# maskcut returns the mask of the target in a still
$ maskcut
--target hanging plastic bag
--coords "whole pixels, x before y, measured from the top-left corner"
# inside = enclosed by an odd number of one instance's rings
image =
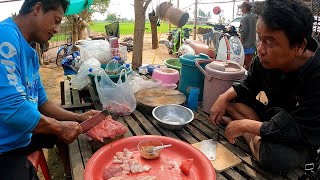
[[[100,82],[97,77],[96,75],[95,77],[95,81],[98,94],[99,95],[100,101],[103,105],[103,109],[107,109],[110,113],[124,116],[127,115],[131,114],[135,109],[137,104],[135,96],[127,78],[126,69],[122,69],[120,74],[119,79],[117,83],[114,83],[108,76],[105,71],[100,71],[99,74],[101,77]],[[123,73],[125,73],[125,83],[124,81],[123,83],[121,78]]]

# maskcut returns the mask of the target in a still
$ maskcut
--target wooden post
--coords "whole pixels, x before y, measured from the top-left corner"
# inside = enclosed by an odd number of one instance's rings
[[[152,49],[156,49],[160,46],[157,44],[159,44],[157,32],[157,26],[158,16],[149,16],[150,24],[151,24],[152,40]]]
[[[197,11],[198,13],[197,9],[198,5],[198,0],[195,0],[195,5],[194,16],[194,20],[193,35],[193,40],[196,40],[196,30],[197,26],[196,28],[197,24]]]
[[[171,25],[170,21],[168,21],[169,25],[168,23],[169,32],[171,32]],[[171,4],[171,0],[169,1]]]
[[[233,8],[232,21],[234,19],[234,15],[235,5],[235,0],[233,0]]]
[[[41,57],[41,48],[39,43],[36,43],[36,51],[38,55],[38,60],[40,65],[44,64],[43,63],[43,59]]]

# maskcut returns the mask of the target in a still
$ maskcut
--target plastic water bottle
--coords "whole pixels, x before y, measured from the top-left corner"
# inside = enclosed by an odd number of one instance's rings
[[[113,74],[117,74],[121,72],[122,69],[125,69],[128,73],[130,66],[130,64],[124,64],[120,66],[119,65],[118,70],[117,68],[114,72],[113,70]]]
[[[124,64],[118,67],[117,71],[121,71],[123,69],[129,69],[130,68],[130,64],[126,63],[127,64]]]
[[[114,59],[110,60],[107,64],[106,66],[106,70],[107,74],[112,74],[116,73],[118,68],[119,68],[119,62],[120,58],[119,56],[115,56]]]
[[[98,75],[100,70],[104,70],[101,68],[93,68],[91,67],[88,69],[89,73],[87,73],[95,76]]]
[[[190,92],[187,102],[187,107],[192,110],[195,111],[197,110],[198,106],[198,97],[200,92],[199,88],[193,87],[190,88]]]

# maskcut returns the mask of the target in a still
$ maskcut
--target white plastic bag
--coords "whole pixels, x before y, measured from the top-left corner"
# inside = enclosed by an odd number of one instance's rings
[[[175,89],[177,88],[177,84],[163,84],[161,80],[151,79],[145,79],[138,74],[139,73],[133,72],[132,71],[131,75],[127,76],[129,77],[129,83],[132,88],[133,92],[135,93],[139,91],[139,90],[151,88],[155,88],[157,87],[163,89]]]
[[[70,82],[71,84],[71,88],[80,90],[82,89],[90,83],[90,79],[89,81],[87,74],[88,76],[88,72],[84,71],[82,71],[73,77],[72,78]]]
[[[127,75],[125,73],[125,82],[122,82],[121,78],[122,74],[127,70],[123,69],[120,74],[119,79],[117,83],[114,83],[108,76],[105,71],[99,71],[99,76],[100,74],[101,78],[99,82],[97,76],[95,76],[95,81],[97,90],[100,100],[100,101],[103,105],[103,109],[107,109],[110,113],[119,115],[123,115],[123,116],[131,114],[135,109],[137,104],[136,101],[133,91],[127,79]]]
[[[93,58],[90,58],[85,62],[81,64],[80,69],[79,69],[77,74],[72,78],[70,82],[71,84],[71,88],[77,89],[80,90],[82,89],[90,83],[90,81],[88,77],[88,73],[89,74],[97,75],[94,73],[97,72],[99,70],[103,70],[101,67],[101,63],[95,58],[91,57]]]
[[[82,63],[86,61],[90,58],[93,57],[100,61],[99,62],[103,63],[107,63],[112,57],[110,46],[109,42],[105,40],[82,40],[76,42],[76,47],[79,47],[81,52],[80,61]]]
[[[129,76],[129,83],[132,88],[133,92],[135,93],[142,89],[144,89],[156,87],[161,87],[161,81],[159,80],[155,80],[151,79],[147,80],[143,79],[138,73],[134,72],[130,75]]]
[[[100,61],[93,57],[90,58],[86,61],[81,64],[79,68],[79,71],[85,67],[88,68],[86,67],[96,68],[100,68],[101,66],[101,65]]]

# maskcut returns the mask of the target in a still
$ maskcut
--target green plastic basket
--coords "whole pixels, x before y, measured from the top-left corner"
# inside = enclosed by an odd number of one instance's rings
[[[166,59],[164,62],[164,63],[168,68],[172,68],[177,70],[180,71],[182,65],[179,60],[179,58],[169,58],[171,59]]]

